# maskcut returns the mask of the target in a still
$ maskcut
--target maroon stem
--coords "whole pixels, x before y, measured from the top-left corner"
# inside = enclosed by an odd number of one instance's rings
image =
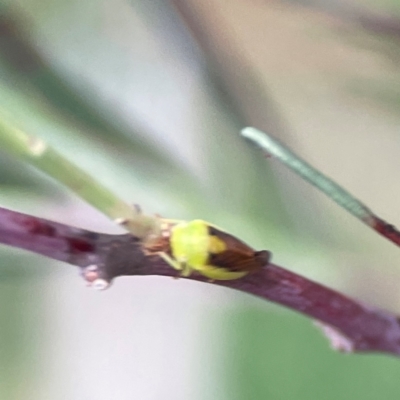
[[[237,280],[208,282],[204,276],[193,275],[187,278],[239,290],[282,305],[325,323],[324,329],[335,347],[341,350],[363,352],[382,352],[400,356],[400,325],[396,315],[364,305],[337,292],[275,265],[271,264],[261,270]],[[109,235],[85,230],[0,208],[0,242],[47,256],[85,269],[89,265],[98,267],[100,279],[109,280],[124,275],[149,275],[176,276],[177,272],[165,263],[157,256],[144,256],[139,240],[130,235]]]
[[[84,240],[85,233],[90,233],[85,231],[24,214],[1,208],[0,209],[0,243],[6,244],[35,252],[57,260],[69,262],[73,254],[79,251],[80,248],[89,251],[93,251],[94,247],[92,241],[88,238]],[[79,238],[76,237],[79,233]]]
[[[251,294],[284,306],[320,321],[323,329],[335,349],[347,352],[381,352],[400,355],[400,325],[397,315],[365,305],[326,287],[273,264],[257,272],[248,275],[241,279],[226,281],[214,281],[213,284],[227,287]],[[176,272],[160,263],[155,265],[145,274],[154,275],[176,276]],[[188,279],[207,282],[207,278],[192,275]]]
[[[398,317],[387,312],[381,311],[360,303],[326,287],[274,265],[270,266],[259,273],[251,275],[240,281],[229,282],[224,285],[253,294],[288,307],[314,318],[328,325],[325,330],[333,346],[340,350],[349,351],[372,352],[380,351],[400,355],[400,327]]]
[[[374,230],[387,239],[394,243],[398,246],[400,246],[400,233],[395,226],[394,226],[379,218],[375,216],[373,216],[372,222],[370,225]]]

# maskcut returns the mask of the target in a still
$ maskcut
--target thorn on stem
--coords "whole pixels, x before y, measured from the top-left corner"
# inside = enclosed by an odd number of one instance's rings
[[[82,269],[81,274],[88,284],[92,284],[95,280],[99,279],[99,269],[97,265],[93,264]]]
[[[92,288],[96,290],[104,290],[108,288],[110,286],[111,282],[110,282],[105,279],[101,277],[101,272],[98,266],[94,264],[92,264],[82,269],[81,275],[85,280],[87,284],[87,286]]]
[[[108,288],[108,286],[109,288],[111,283],[103,279],[97,279],[89,286],[92,288],[99,291],[102,291]]]

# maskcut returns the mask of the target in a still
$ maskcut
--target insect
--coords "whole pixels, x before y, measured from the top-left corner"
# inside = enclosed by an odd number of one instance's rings
[[[195,220],[188,222],[180,222],[163,230],[163,238],[167,239],[168,251],[158,251],[157,254],[172,267],[181,272],[181,276],[188,276],[195,271],[213,280],[229,280],[241,278],[250,272],[260,269],[268,264],[270,259],[271,253],[267,251],[256,251],[235,237],[212,225],[202,220]]]

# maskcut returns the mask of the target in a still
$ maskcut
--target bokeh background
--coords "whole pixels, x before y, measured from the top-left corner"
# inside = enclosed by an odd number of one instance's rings
[[[267,160],[241,140],[237,132],[249,124],[273,133],[307,160],[347,188],[383,218],[399,226],[400,112],[400,2],[396,0],[310,0],[306,1],[238,0],[151,0],[2,0],[0,8],[0,110],[23,129],[46,139],[53,146],[128,201],[141,205],[145,212],[173,218],[203,218],[229,230],[257,248],[272,250],[276,263],[368,303],[400,313],[400,255],[395,246],[381,238],[273,160]],[[74,267],[19,250],[0,246],[0,400],[81,400],[138,399],[145,400],[372,399],[398,399],[400,391],[400,361],[385,355],[344,355],[334,353],[311,320],[259,299],[210,285],[157,277],[120,277],[109,291],[99,293],[86,289]],[[103,232],[120,232],[119,228],[54,182],[0,150],[0,206]]]

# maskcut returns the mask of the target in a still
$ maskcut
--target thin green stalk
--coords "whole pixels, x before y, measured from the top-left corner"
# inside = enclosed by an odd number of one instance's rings
[[[290,150],[276,139],[270,135],[257,129],[251,127],[247,127],[241,131],[242,136],[249,140],[270,155],[276,158],[307,181],[324,193],[335,202],[368,225],[373,226],[375,219],[375,215],[363,204],[335,182],[317,170]]]
[[[26,133],[16,127],[5,118],[4,116],[0,115],[0,149],[14,155],[24,161],[50,176],[60,183],[67,187],[84,200],[112,219],[124,225],[132,234],[140,238],[143,238],[152,233],[157,233],[158,227],[158,222],[156,218],[143,215],[133,207],[123,201],[85,172],[65,158],[41,139]]]

